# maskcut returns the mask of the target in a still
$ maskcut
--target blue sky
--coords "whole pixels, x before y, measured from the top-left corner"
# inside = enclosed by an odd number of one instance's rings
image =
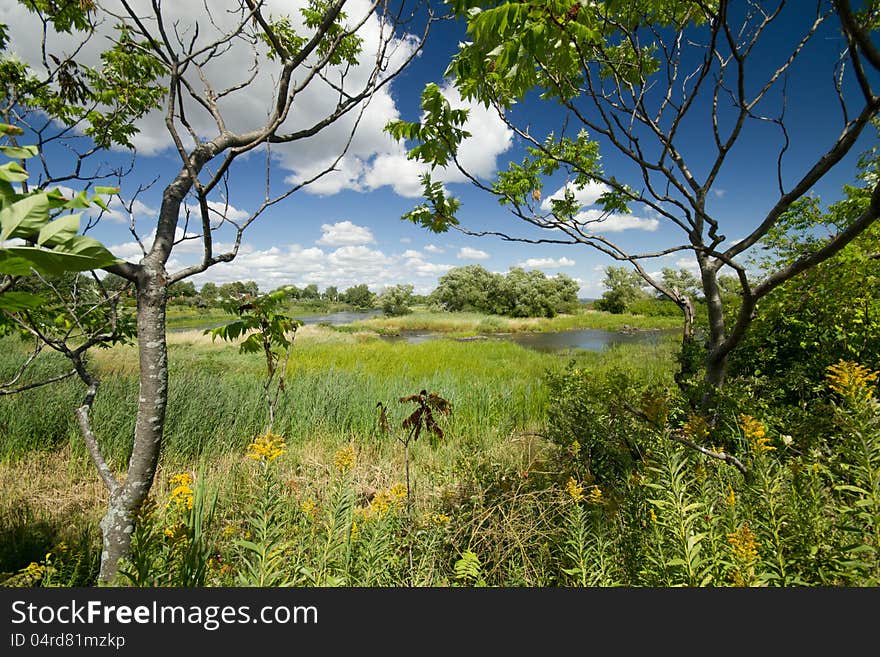
[[[490,237],[476,238],[454,232],[434,235],[399,218],[420,201],[416,179],[419,169],[381,129],[387,119],[418,119],[420,92],[427,81],[443,84],[441,76],[459,41],[466,39],[463,25],[446,23],[435,27],[423,52],[404,73],[372,101],[339,174],[330,175],[266,211],[246,232],[242,250],[235,262],[214,267],[193,279],[197,287],[206,281],[256,280],[264,292],[283,284],[347,287],[364,282],[377,292],[387,285],[414,283],[418,292],[426,293],[436,285],[437,278],[451,267],[477,263],[500,273],[514,266],[538,268],[550,275],[562,272],[580,281],[582,297],[600,296],[603,268],[614,261],[588,247],[516,244]],[[836,20],[830,19],[813,40],[788,77],[786,119],[792,142],[783,166],[787,184],[799,177],[841,131],[841,112],[831,84],[834,63],[843,44]],[[709,204],[730,239],[739,239],[758,223],[777,195],[775,163],[782,136],[778,129],[755,122],[746,131],[719,178]],[[170,149],[159,115],[142,122],[134,171],[122,181],[122,197],[129,201],[136,188],[156,178],[155,185],[137,197],[135,225],[147,242],[162,190],[179,168],[178,155]],[[523,156],[522,146],[489,111],[473,109],[472,138],[462,157],[479,176],[489,179],[496,170]],[[334,128],[310,143],[277,150],[272,166],[273,188],[277,193],[337,153],[345,131]],[[447,175],[447,189],[462,200],[461,223],[472,230],[499,230],[518,235],[535,235],[487,195]],[[637,206],[628,220],[609,222],[612,237],[633,250],[654,249],[683,242],[680,230]],[[230,218],[243,217],[256,208],[262,199],[265,174],[263,154],[252,155],[235,167],[229,181],[228,206],[214,198]],[[793,3],[754,60],[754,77],[781,62],[811,16],[797,12],[805,3]],[[139,250],[128,229],[128,217],[124,213],[106,218],[91,232],[119,255],[136,262]],[[23,59],[34,60],[33,20],[10,1],[0,2],[0,21],[11,25],[12,47]],[[519,124],[529,124],[536,137],[560,128],[562,119],[555,106],[531,100],[514,107],[512,115]],[[829,202],[839,197],[841,184],[854,181],[856,155],[875,142],[875,135],[866,133],[857,146],[813,191]],[[709,124],[698,121],[687,126],[679,143],[693,169],[699,172],[706,162]],[[607,144],[601,149],[605,171],[637,187],[633,168]],[[261,110],[259,94],[252,94],[230,108],[233,119],[247,125],[248,117]],[[199,250],[195,241],[177,246],[169,270],[193,262]],[[683,253],[649,262],[649,272],[665,266],[693,267],[691,254]],[[776,93],[757,109],[771,115],[777,113],[781,103]],[[562,187],[565,180],[557,175],[544,186],[545,198]],[[186,19],[197,17],[201,2],[175,9]],[[326,90],[304,101],[320,109]],[[127,162],[127,154],[107,154],[108,164]],[[847,86],[847,95],[858,103],[854,88]],[[235,73],[216,71],[221,80]],[[230,234],[221,232],[216,238],[222,243]],[[70,46],[59,39],[58,50]]]

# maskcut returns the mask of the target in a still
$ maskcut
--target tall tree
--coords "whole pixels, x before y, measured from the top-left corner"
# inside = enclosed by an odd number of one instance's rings
[[[880,216],[880,185],[875,178],[867,187],[868,202],[841,228],[792,261],[754,276],[744,259],[789,209],[845,160],[880,109],[876,85],[880,54],[875,38],[880,24],[880,1],[868,0],[855,10],[848,0],[821,0],[816,3],[649,0],[590,2],[499,2],[495,0],[459,0],[453,7],[467,23],[468,36],[447,70],[461,96],[491,107],[528,147],[522,163],[513,163],[490,185],[463,169],[457,155],[467,111],[452,109],[435,84],[427,86],[422,97],[423,120],[417,123],[393,122],[387,127],[394,136],[415,142],[409,156],[434,168],[457,167],[478,187],[495,196],[519,219],[548,233],[545,238],[500,231],[474,231],[460,225],[455,215],[460,205],[428,171],[423,176],[425,202],[406,217],[437,232],[455,227],[469,234],[494,235],[506,240],[587,245],[633,267],[648,285],[675,302],[685,314],[684,347],[691,348],[693,315],[689,297],[650,273],[649,259],[690,251],[698,264],[701,290],[708,310],[708,337],[704,359],[705,406],[726,381],[728,356],[742,341],[760,299],[785,282],[836,254]],[[762,152],[736,179],[758,186],[775,177],[777,190],[763,208],[755,210],[742,237],[728,240],[726,223],[715,213],[711,201],[720,193],[719,184],[746,143],[768,145],[771,131],[776,129],[776,154]],[[639,253],[610,238],[604,226],[617,214],[626,213],[638,206],[678,232],[680,241]],[[839,133],[824,140],[817,155],[804,148],[792,163],[785,157],[788,151],[817,142],[816,123],[792,125],[787,99],[798,90],[805,98],[823,93],[821,82],[840,107]],[[515,106],[533,92],[563,114],[559,130],[544,136],[534,134],[528,117]],[[630,169],[629,185],[603,169],[597,140],[617,153]],[[737,315],[727,320],[719,275],[732,270],[739,286]],[[567,176],[563,190],[546,198],[542,192],[549,176],[562,172]],[[581,192],[598,189],[597,209],[584,209]],[[829,36],[842,43],[836,55],[828,57]],[[776,171],[761,168],[766,160]]]
[[[427,4],[378,0],[305,0],[296,6],[259,0],[236,0],[193,7],[141,0],[91,0],[82,2],[20,2],[19,11],[36,15],[34,40],[41,44],[37,61],[25,62],[9,53],[6,25],[0,29],[0,112],[6,123],[28,127],[43,152],[62,145],[65,157],[42,157],[38,185],[86,183],[106,178],[123,179],[124,170],[109,170],[102,165],[102,152],[112,146],[132,147],[141,120],[161,119],[181,168],[163,186],[161,205],[146,231],[132,219],[129,226],[143,253],[139,261],[111,264],[106,269],[135,285],[140,381],[136,422],[127,472],[119,479],[97,449],[90,454],[110,494],[107,513],[101,522],[103,541],[100,580],[113,581],[121,558],[129,553],[135,513],[151,487],[161,447],[168,396],[167,349],[165,331],[167,287],[237,256],[245,230],[268,208],[330,172],[345,155],[369,103],[379,89],[388,84],[419,51],[434,17]],[[280,189],[270,184],[271,163],[279,148],[288,149],[320,134],[334,124],[346,126],[349,137],[325,166]],[[228,198],[239,160],[249,155],[248,167],[252,169],[259,148],[265,152],[265,192],[261,203],[249,213],[234,212]],[[197,264],[169,270],[173,249],[183,241],[199,241],[202,255]],[[320,118],[304,119],[299,107],[308,102],[310,88],[331,99]],[[83,435],[95,437],[87,417],[99,383],[95,377],[81,412]],[[133,218],[140,187],[121,199],[123,208]],[[215,237],[221,229],[231,231],[231,247],[221,248]],[[229,108],[245,102],[250,109],[246,118],[232,116]],[[97,66],[86,59],[95,48],[104,48]]]
[[[623,313],[631,303],[646,296],[640,287],[645,283],[638,273],[624,267],[614,266],[607,266],[605,270],[605,276],[603,280],[603,285],[606,289],[602,296],[595,304],[596,309],[618,314]]]

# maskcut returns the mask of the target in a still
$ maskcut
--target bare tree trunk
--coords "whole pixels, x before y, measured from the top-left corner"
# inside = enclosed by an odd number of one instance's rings
[[[727,371],[727,357],[730,350],[726,348],[726,344],[724,313],[724,306],[716,276],[718,270],[709,264],[704,258],[698,258],[700,264],[702,285],[707,306],[709,332],[705,365],[706,369],[704,379],[706,386],[703,397],[703,411],[709,411],[717,394],[723,387]]]
[[[104,583],[111,583],[117,575],[120,560],[129,555],[135,514],[149,492],[157,465],[162,440],[167,399],[168,372],[167,367],[167,349],[165,329],[166,293],[166,273],[161,263],[151,262],[147,258],[140,273],[137,288],[137,315],[140,381],[138,410],[132,451],[125,482],[111,493],[107,512],[101,522],[103,542],[99,580]]]

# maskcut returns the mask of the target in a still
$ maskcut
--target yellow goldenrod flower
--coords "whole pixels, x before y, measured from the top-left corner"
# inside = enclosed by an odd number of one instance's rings
[[[597,486],[595,485],[591,487],[588,499],[589,502],[595,504],[601,504],[604,502],[603,491]]]
[[[700,415],[692,413],[688,416],[688,420],[684,424],[682,429],[686,435],[699,442],[708,436],[708,425],[706,419]]]
[[[350,536],[352,542],[356,541],[358,535],[359,529],[357,521],[353,520],[352,522]]]
[[[171,543],[186,542],[188,539],[188,535],[186,525],[182,522],[176,522],[163,530],[164,535]]]
[[[736,564],[732,573],[734,584],[738,586],[745,586],[754,581],[754,567],[758,557],[758,548],[760,544],[746,522],[735,531],[727,535],[728,542],[731,547],[734,560]]]
[[[750,529],[746,522],[735,531],[727,535],[728,542],[731,546],[734,558],[741,564],[751,564],[758,558],[758,550],[759,544],[754,534]]]
[[[19,572],[29,578],[38,579],[42,577],[46,570],[45,566],[39,563],[35,562],[31,562],[28,566]]]
[[[576,481],[573,477],[569,477],[565,485],[565,489],[575,503],[582,501],[584,499],[583,490],[583,486]]]
[[[300,509],[303,514],[307,516],[312,516],[316,513],[317,505],[315,501],[311,499],[307,499],[300,504]]]
[[[233,524],[231,523],[226,525],[223,529],[222,534],[225,538],[230,538],[238,533],[238,528]]]
[[[728,506],[732,507],[735,506],[736,499],[734,491],[731,485],[730,487],[726,499]]]
[[[407,497],[407,490],[406,485],[401,483],[397,483],[392,486],[389,490],[389,494],[397,500],[401,500]]]
[[[165,508],[177,510],[190,510],[193,506],[193,488],[192,490],[193,478],[189,473],[182,473],[172,476],[169,480],[170,485],[173,487]]]
[[[752,416],[744,414],[740,416],[740,426],[744,435],[748,441],[753,452],[757,454],[775,450],[775,447],[769,444],[770,439],[766,436],[766,430],[763,424],[758,420]]]
[[[286,449],[286,443],[283,437],[270,431],[265,434],[257,436],[252,443],[247,446],[247,456],[264,464],[271,462],[285,453]]]
[[[379,517],[384,516],[390,509],[393,501],[390,495],[387,491],[379,491],[373,498],[369,506],[369,511]]]
[[[848,401],[855,402],[869,400],[873,395],[873,390],[869,384],[877,382],[879,373],[871,370],[855,362],[841,359],[838,363],[829,366],[827,376],[829,387]]]
[[[655,512],[654,508],[650,508],[649,511],[650,518],[652,523],[656,523],[657,521],[657,516]]]
[[[667,420],[669,409],[667,401],[664,395],[658,391],[654,390],[648,390],[642,395],[641,402],[641,410],[648,420],[659,426],[665,424]]]
[[[450,522],[450,518],[448,515],[440,513],[433,513],[430,517],[431,522],[435,525],[440,526],[446,525]]]
[[[569,448],[573,458],[577,458],[579,456],[581,448],[580,442],[576,440],[571,443],[570,448]]]
[[[337,451],[334,456],[334,463],[336,468],[342,472],[348,472],[353,469],[356,462],[356,452],[353,445],[350,445]]]

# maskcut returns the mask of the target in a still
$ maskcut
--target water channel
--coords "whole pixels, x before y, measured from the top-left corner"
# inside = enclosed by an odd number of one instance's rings
[[[489,334],[456,339],[462,341],[483,340],[488,339],[512,341],[524,347],[544,352],[554,352],[578,349],[601,351],[613,345],[639,343],[656,345],[666,334],[677,333],[676,329],[666,330],[614,331],[595,329],[577,329],[552,332],[526,332]],[[383,315],[381,310],[360,312],[343,312],[297,317],[305,324],[320,324],[343,325]],[[419,343],[444,337],[443,332],[417,331],[401,331],[399,335],[382,336],[382,339],[393,342]]]

